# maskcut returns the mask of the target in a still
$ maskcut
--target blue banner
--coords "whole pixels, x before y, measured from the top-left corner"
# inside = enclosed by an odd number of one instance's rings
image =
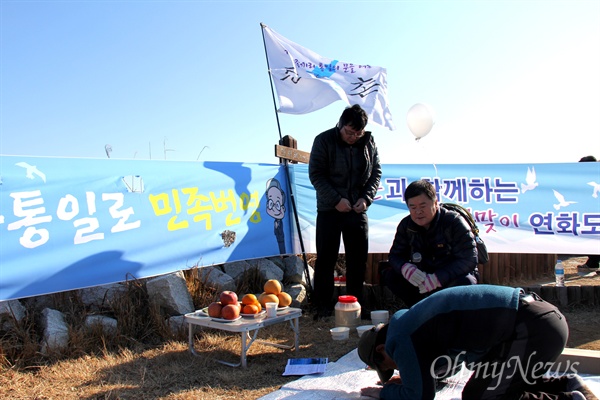
[[[290,196],[284,166],[268,164],[218,163],[100,159],[76,159],[10,156],[0,156],[0,301],[154,276],[188,268],[301,252],[298,230],[302,236],[305,252],[315,252],[314,228],[316,213],[315,191],[309,181],[307,164],[290,164],[291,187],[297,206],[300,230],[296,227],[289,202]],[[473,212],[490,253],[600,254],[600,163],[567,163],[562,164],[440,165],[385,165],[377,198],[368,211],[370,223],[370,253],[388,253],[399,221],[409,214],[402,195],[406,186],[414,180],[424,178],[435,183],[440,201],[462,204]]]
[[[368,210],[369,224],[369,253],[389,253],[398,222],[409,213],[403,197],[404,189],[414,180],[426,179],[432,182],[436,188],[440,202],[461,204],[473,213],[489,252],[500,253],[592,254],[600,254],[600,163],[596,162],[545,164],[451,165],[383,165],[381,182],[377,198]],[[297,192],[299,219],[306,252],[315,252],[315,192],[309,180],[307,165],[292,165],[292,180]],[[297,238],[294,242],[295,249],[299,249]]]
[[[278,165],[97,159],[73,159],[0,156],[0,300],[18,298],[123,281],[129,278],[149,277],[197,266],[204,266],[291,252],[291,227],[285,171]]]

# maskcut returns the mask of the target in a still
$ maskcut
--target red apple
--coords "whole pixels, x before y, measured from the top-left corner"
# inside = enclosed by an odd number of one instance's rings
[[[212,302],[208,307],[208,314],[210,317],[217,318],[221,318],[223,305],[219,302]]]
[[[223,306],[225,306],[231,304],[238,304],[238,297],[236,293],[232,291],[222,291],[220,295],[220,301]]]
[[[235,304],[228,304],[223,307],[221,313],[222,318],[226,319],[231,320],[238,318],[240,313],[240,309],[239,305]]]

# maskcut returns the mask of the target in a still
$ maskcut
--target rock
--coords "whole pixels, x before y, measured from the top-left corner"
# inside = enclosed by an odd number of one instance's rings
[[[2,329],[7,331],[14,328],[16,324],[20,323],[24,319],[26,315],[26,311],[25,307],[21,304],[19,300],[9,300],[0,302],[0,326]]]
[[[285,260],[287,259],[286,257],[279,256],[275,256],[271,257],[265,258],[276,265],[281,269],[284,270],[285,268]]]
[[[110,309],[111,305],[116,298],[127,291],[127,287],[121,283],[116,283],[114,284],[104,285],[81,289],[79,292],[83,303],[92,311],[100,311]]]
[[[197,269],[198,278],[203,284],[216,289],[218,293],[226,290],[235,291],[236,287],[236,284],[233,278],[216,267],[209,266],[203,267]]]
[[[224,272],[236,281],[242,276],[243,276],[246,271],[253,267],[246,261],[242,260],[243,261],[237,261],[223,264],[223,272]]]
[[[172,316],[167,319],[167,324],[169,327],[172,334],[176,337],[183,335],[187,332],[188,326],[185,322],[183,314],[178,316]]]
[[[159,305],[161,309],[168,315],[180,315],[194,311],[193,301],[187,287],[184,275],[182,271],[157,277],[146,282],[146,286],[151,303],[152,302]]]
[[[269,280],[274,279],[282,282],[284,277],[284,273],[282,269],[278,267],[275,263],[266,259],[257,259],[248,261],[248,264],[257,269],[261,277],[265,282]]]
[[[305,286],[301,284],[295,284],[284,287],[284,290],[292,297],[292,301],[291,306],[299,308],[305,301],[307,296],[307,292]]]
[[[284,260],[284,279],[286,282],[301,283],[308,286],[306,279],[304,266],[304,262],[302,258],[297,256],[290,256]],[[312,267],[308,266],[309,274],[311,273]],[[312,281],[312,275],[311,277],[311,283]]]
[[[103,332],[109,335],[116,335],[118,331],[117,330],[117,321],[116,319],[101,315],[91,315],[86,317],[85,323],[86,327],[90,329],[94,329],[95,327],[100,326]]]
[[[65,321],[63,313],[53,309],[47,308],[42,311],[42,315],[40,323],[43,329],[43,336],[41,350],[42,353],[47,354],[53,351],[57,351],[66,348],[68,344],[69,334],[68,326]]]

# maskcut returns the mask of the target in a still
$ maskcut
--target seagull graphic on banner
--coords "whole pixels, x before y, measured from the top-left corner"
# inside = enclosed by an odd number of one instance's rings
[[[526,184],[521,184],[521,189],[522,193],[524,193],[528,190],[533,190],[536,186],[537,188],[538,184],[536,181],[536,176],[535,169],[533,166],[532,168],[528,168],[526,176]]]
[[[558,210],[562,207],[566,207],[570,205],[570,204],[574,204],[577,202],[573,201],[566,201],[564,196],[562,194],[555,190],[553,190],[555,196],[559,203],[553,205],[556,210]]]

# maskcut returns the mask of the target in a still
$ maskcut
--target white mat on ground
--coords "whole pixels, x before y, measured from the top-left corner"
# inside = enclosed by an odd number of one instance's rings
[[[360,360],[355,349],[335,362],[328,363],[326,372],[319,375],[308,375],[284,385],[281,389],[260,398],[260,400],[277,400],[281,399],[296,400],[345,399],[369,399],[360,395],[361,388],[375,385],[378,379],[375,371],[365,369],[366,365]],[[453,379],[441,390],[436,395],[435,400],[461,400],[461,392],[467,376],[459,374],[455,375],[462,379]],[[600,376],[582,376],[592,391],[600,398]]]

